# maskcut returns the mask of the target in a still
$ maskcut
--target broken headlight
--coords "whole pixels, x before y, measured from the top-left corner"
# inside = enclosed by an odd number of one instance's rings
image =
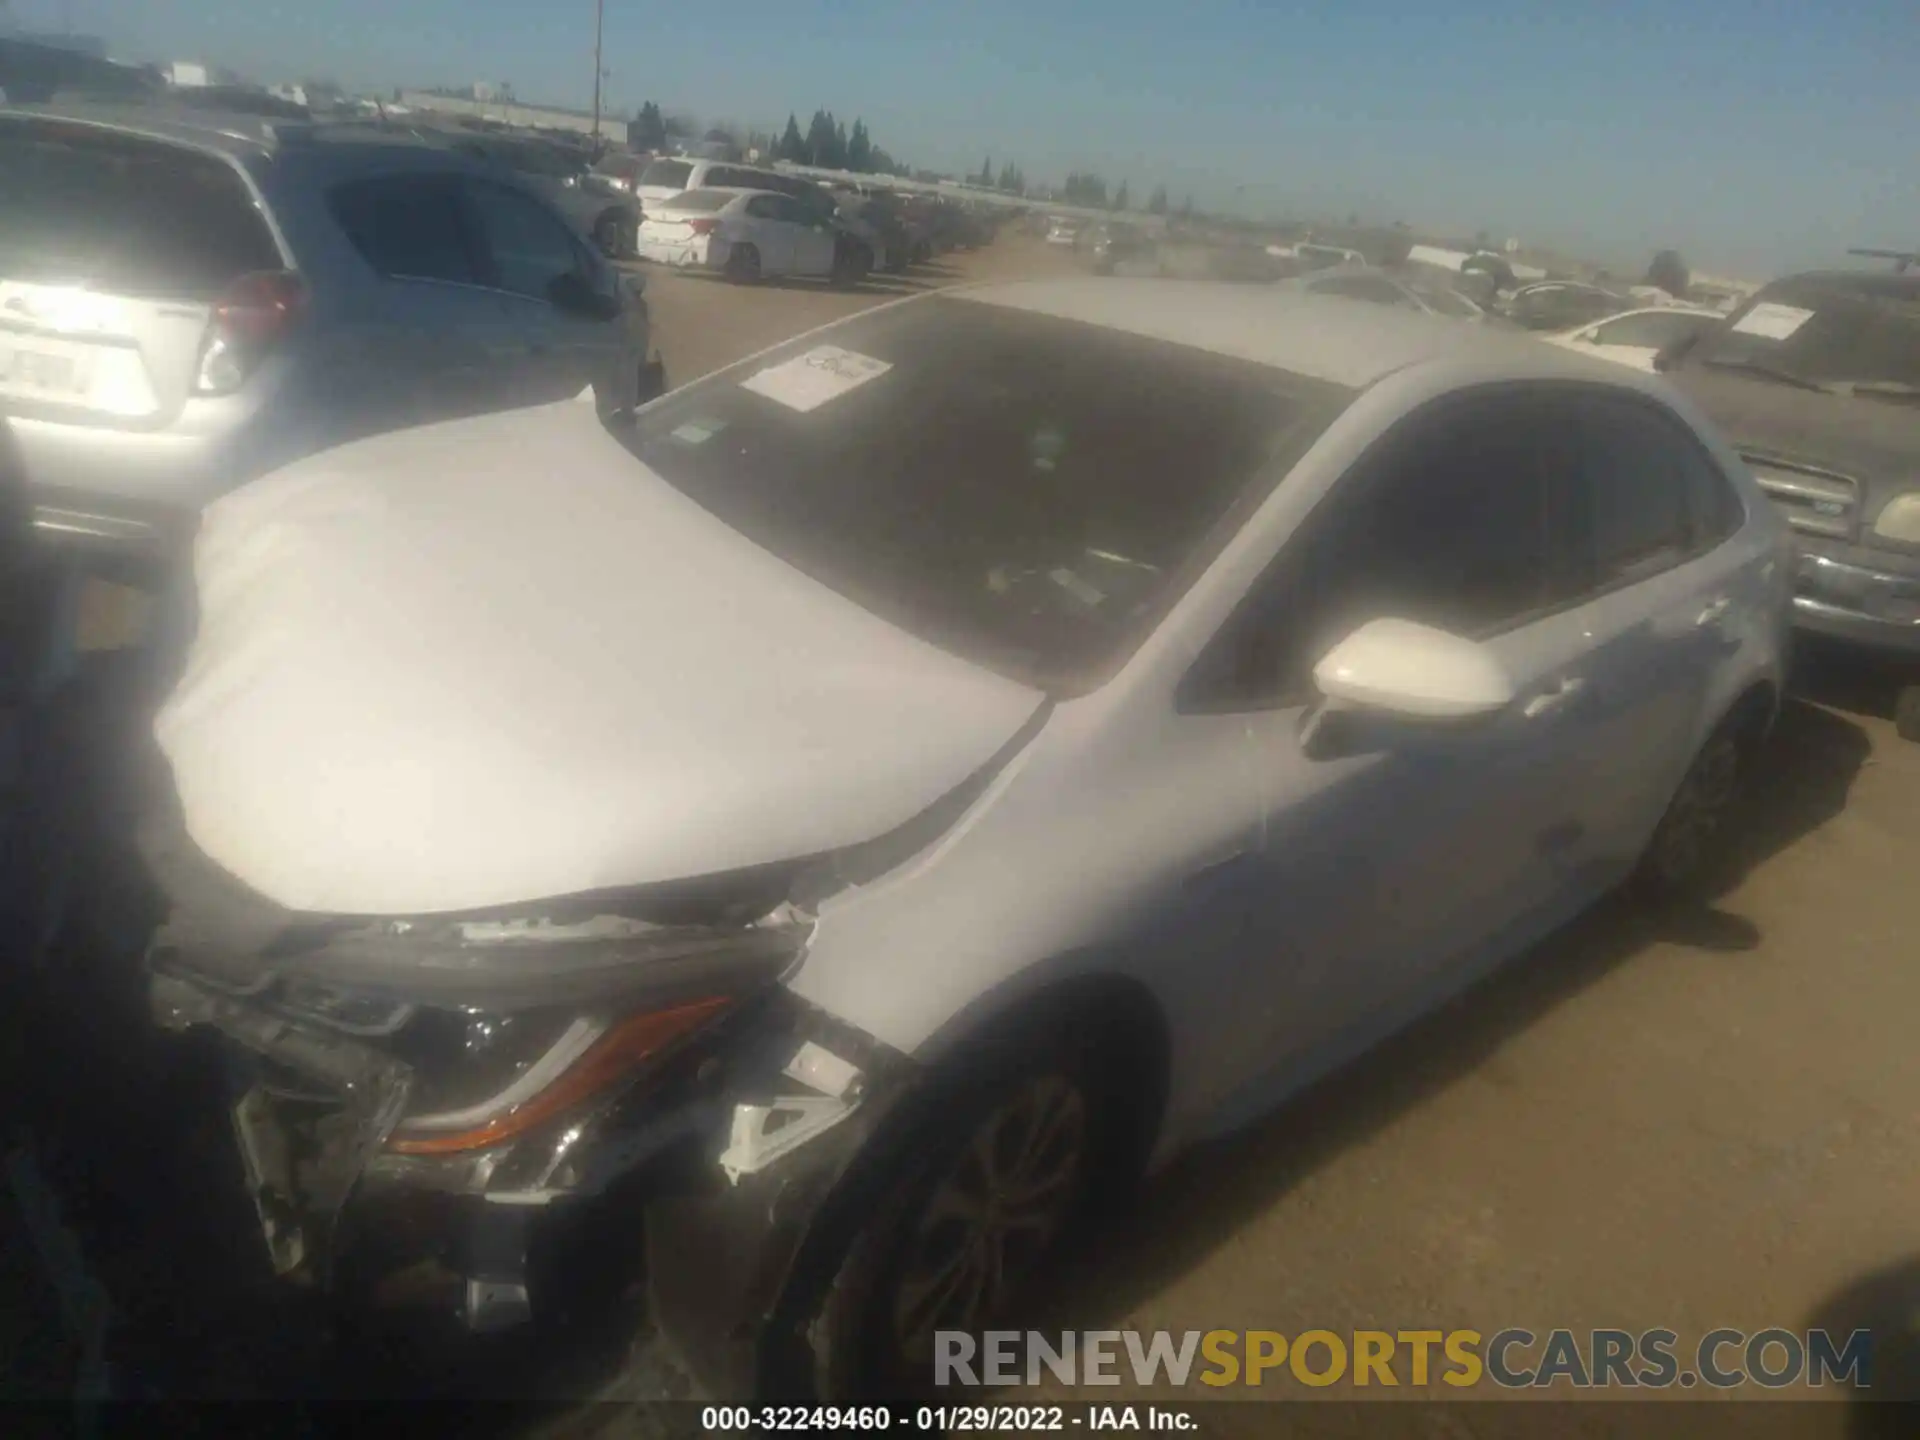
[[[798,954],[807,926],[785,909],[749,926],[665,926],[611,915],[563,924],[544,919],[462,921],[428,925],[394,921],[356,940],[338,937],[315,966],[343,977],[410,951],[408,994],[421,1008],[403,1036],[403,1058],[414,1074],[408,1106],[386,1149],[407,1156],[452,1156],[490,1150],[600,1099],[774,980]]]

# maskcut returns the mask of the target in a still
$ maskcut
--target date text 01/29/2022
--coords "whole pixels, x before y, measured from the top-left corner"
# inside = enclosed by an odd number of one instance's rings
[[[701,1423],[703,1431],[752,1433],[782,1431],[814,1433],[821,1431],[882,1432],[895,1428],[918,1433],[986,1433],[1131,1430],[1190,1432],[1198,1428],[1192,1414],[1180,1409],[1122,1404],[1067,1408],[1055,1405],[1021,1406],[960,1405],[920,1406],[709,1406],[702,1409]]]

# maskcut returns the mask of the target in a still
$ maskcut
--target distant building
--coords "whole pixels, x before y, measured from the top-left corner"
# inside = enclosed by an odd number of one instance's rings
[[[497,97],[497,86],[476,85],[463,94],[421,90],[401,90],[396,102],[408,110],[485,120],[508,126],[562,130],[588,136],[596,134],[591,112],[523,104],[510,98],[481,98],[481,92]],[[601,138],[618,143],[626,142],[629,118],[622,112],[606,111],[600,118],[598,133]]]
[[[178,88],[204,88],[220,86],[237,86],[245,83],[237,73],[202,61],[170,61],[160,67],[161,74],[167,83]]]

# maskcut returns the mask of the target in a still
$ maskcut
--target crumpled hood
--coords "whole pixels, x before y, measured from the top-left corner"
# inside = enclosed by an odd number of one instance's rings
[[[911,637],[755,546],[653,474],[602,429],[590,406],[566,403],[382,436],[313,457],[228,496],[206,511],[194,561],[201,623],[182,679],[155,722],[191,838],[211,860],[267,898],[294,910],[367,915],[443,913],[711,874],[838,849],[902,825],[989,760],[1039,707],[1043,696]]]
[[[1888,498],[1920,487],[1920,405],[1824,394],[1765,379],[1688,363],[1666,377],[1694,401],[1737,449],[1764,451],[1783,460],[1797,460],[1850,475],[1863,485],[1863,516],[1870,521]]]

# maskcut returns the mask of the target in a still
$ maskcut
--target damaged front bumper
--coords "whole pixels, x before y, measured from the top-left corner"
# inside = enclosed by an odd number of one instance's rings
[[[709,1394],[726,1398],[792,1391],[804,1341],[785,1311],[819,1216],[875,1122],[912,1078],[910,1062],[770,985],[669,1055],[495,1146],[444,1153],[407,1153],[407,1121],[419,1092],[419,1073],[393,1047],[409,1005],[303,987],[296,1000],[283,975],[238,989],[157,952],[150,967],[154,1015],[168,1029],[218,1032],[232,1060],[232,1125],[271,1265],[280,1276],[328,1289],[354,1308],[451,1314],[469,1330],[503,1330],[534,1317],[550,1282],[559,1307],[568,1299],[538,1266],[545,1237],[602,1225],[645,1235],[645,1270],[654,1323]]]

